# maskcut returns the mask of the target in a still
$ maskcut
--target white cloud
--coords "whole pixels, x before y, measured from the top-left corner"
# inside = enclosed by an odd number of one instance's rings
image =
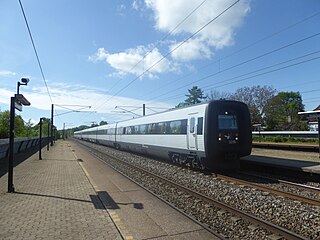
[[[201,58],[206,58],[213,55],[214,49],[220,49],[232,45],[234,42],[235,29],[241,25],[245,16],[250,12],[249,0],[244,0],[239,2],[234,6],[199,32],[193,40],[189,40],[185,45],[189,44],[192,48],[192,50],[187,51],[187,46],[176,51],[172,55],[172,57],[177,60],[188,61]],[[184,0],[145,0],[146,6],[154,12],[155,28],[161,31],[168,32],[172,31],[186,16],[202,2],[202,0],[195,0],[186,4]],[[217,0],[213,1],[207,1],[171,34],[177,35],[186,34],[189,36],[197,31],[233,3],[233,0]],[[196,53],[197,49],[195,43],[199,44],[198,47],[198,53]],[[176,44],[170,47],[172,49]]]
[[[138,99],[116,96],[110,99],[111,95],[104,93],[98,89],[83,85],[60,83],[54,83],[50,85],[50,93],[54,102],[56,111],[59,113],[63,112],[67,110],[58,106],[59,105],[76,105],[91,106],[91,109],[83,109],[85,110],[96,111],[99,113],[117,115],[114,111],[115,106],[123,106],[127,105],[134,106],[141,106],[146,102]],[[49,110],[51,107],[51,102],[49,98],[45,86],[35,87],[27,89],[24,89],[23,95],[31,102],[31,107],[42,110]],[[10,102],[10,98],[15,93],[6,89],[0,88],[0,103],[8,104]],[[154,102],[149,104],[151,106],[169,108],[173,106],[159,102]],[[135,113],[141,114],[141,109]],[[121,113],[120,118],[123,117]],[[77,108],[71,108],[75,110]],[[128,119],[128,116],[124,117]]]
[[[1,89],[0,87],[0,102],[7,104],[10,103],[10,97],[11,97],[16,93],[11,91],[10,91],[6,89]]]
[[[0,77],[7,77],[14,76],[17,74],[15,72],[3,70],[4,71],[0,71]]]
[[[142,7],[140,6],[144,3],[141,3],[141,0],[133,0],[132,4],[132,8],[137,11]]]
[[[183,62],[194,60],[192,59],[210,58],[213,54],[208,46],[202,41],[198,39],[192,39],[181,45],[181,42],[173,44],[170,47],[170,51],[173,51],[171,55],[175,60],[180,61],[185,61]],[[177,49],[174,51],[172,50]]]
[[[138,76],[147,71],[144,75],[149,76],[147,77],[152,78],[156,76],[156,74],[168,72],[176,70],[176,66],[162,55],[157,48],[139,46],[136,48],[129,49],[123,52],[115,53],[112,54],[107,52],[104,48],[99,48],[94,55],[89,57],[89,60],[93,62],[101,61],[105,61],[112,67],[117,70],[116,75],[125,75],[129,73]]]
[[[167,48],[167,52],[173,52],[168,56],[165,57],[159,50],[159,46],[155,47],[151,44],[147,46],[139,46],[116,53],[110,53],[104,48],[99,48],[95,54],[89,57],[89,60],[93,62],[104,61],[117,71],[109,75],[122,77],[128,74],[133,74],[137,77],[150,68],[144,75],[150,78],[154,78],[163,73],[174,72],[180,72],[180,64],[199,59],[206,59],[211,58],[216,50],[231,46],[234,42],[235,31],[242,23],[245,17],[250,11],[249,0],[243,0],[239,2],[203,29],[191,39],[184,43],[182,41],[196,32],[234,3],[234,0],[222,0],[206,1],[181,24],[176,28],[192,11],[201,4],[204,0],[198,0],[188,1],[187,5],[185,0],[145,0],[143,6],[142,0],[134,0],[132,3],[132,8],[143,12],[147,9],[152,10],[156,30],[170,33],[171,40],[161,41],[161,49]],[[174,32],[170,31],[177,28]]]

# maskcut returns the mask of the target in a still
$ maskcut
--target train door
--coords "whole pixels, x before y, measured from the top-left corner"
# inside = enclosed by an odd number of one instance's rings
[[[198,149],[197,142],[197,118],[195,114],[189,116],[189,122],[188,127],[189,125],[188,132],[188,146],[190,150],[196,150]]]

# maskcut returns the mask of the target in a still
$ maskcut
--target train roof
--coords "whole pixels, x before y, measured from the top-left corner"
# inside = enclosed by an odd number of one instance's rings
[[[183,111],[187,109],[196,108],[205,105],[204,107],[212,103],[227,102],[236,102],[240,103],[240,102],[232,100],[229,100],[222,99],[218,100],[212,100],[205,102],[200,103],[186,106],[177,108],[173,108],[162,112],[155,113],[148,115],[126,120],[119,121],[115,123],[95,127],[75,132],[75,133],[82,132],[83,132],[100,129],[106,129],[109,127],[103,127],[106,126],[115,127],[116,124],[121,124],[127,122],[132,122],[139,121],[142,119],[148,118],[152,118],[158,115],[166,114],[178,111]]]
[[[173,108],[162,112],[159,112],[151,114],[144,116],[136,117],[136,118],[119,121],[117,123],[125,122],[128,121],[136,119],[140,119],[144,118],[161,114],[169,113],[171,112],[185,110],[183,109],[195,108],[199,106],[205,105],[209,105],[211,103],[217,102],[215,103],[222,102],[236,102],[241,103],[241,102],[233,100],[219,99],[221,100],[212,100],[205,102],[195,104],[181,107],[177,108]]]

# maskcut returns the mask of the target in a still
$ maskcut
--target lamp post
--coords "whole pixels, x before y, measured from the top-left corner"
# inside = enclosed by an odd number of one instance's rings
[[[22,105],[28,106],[31,104],[30,103],[23,95],[19,93],[19,89],[21,85],[27,85],[29,81],[29,79],[27,78],[23,78],[22,77],[21,82],[18,82],[17,87],[17,94],[14,95],[14,97],[11,97],[10,108],[10,118],[9,145],[9,149],[8,170],[8,192],[10,193],[14,192],[13,178],[13,174],[14,146],[14,125],[15,113],[15,109],[22,111]]]
[[[49,147],[50,143],[49,138],[50,140],[50,121],[48,121],[48,132],[47,130],[48,134],[47,147],[47,151],[49,151]]]
[[[41,149],[42,151],[42,122],[44,118],[40,118],[39,127],[39,131],[40,129],[39,134],[39,160],[42,160]]]

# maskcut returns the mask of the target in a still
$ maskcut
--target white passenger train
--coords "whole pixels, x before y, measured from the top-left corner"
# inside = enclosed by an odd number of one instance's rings
[[[223,100],[218,100],[173,110],[115,123],[82,130],[74,133],[74,137],[80,139],[114,147],[118,149],[130,151],[162,158],[175,163],[185,164],[189,164],[195,167],[217,170],[235,168],[239,167],[239,158],[251,154],[252,140],[250,114],[247,106],[242,102]]]

